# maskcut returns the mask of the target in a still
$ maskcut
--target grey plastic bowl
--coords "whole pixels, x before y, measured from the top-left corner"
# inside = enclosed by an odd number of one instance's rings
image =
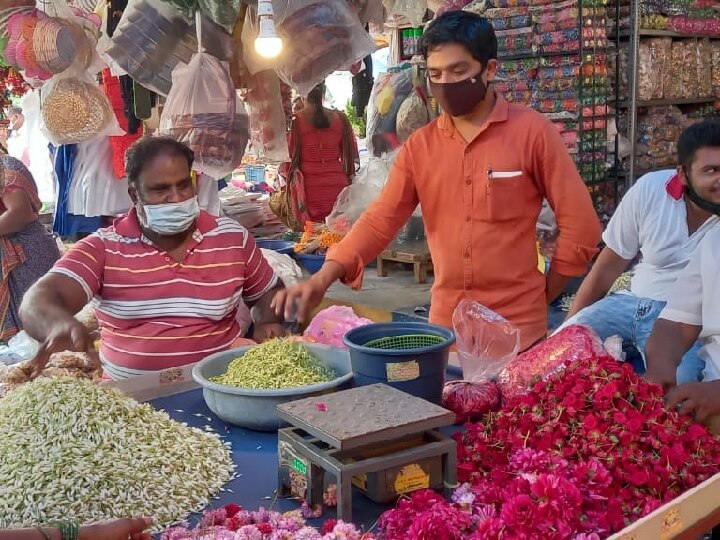
[[[206,358],[194,366],[192,373],[194,380],[202,386],[204,400],[211,411],[223,420],[234,425],[260,431],[274,431],[282,426],[277,414],[277,406],[283,403],[308,397],[333,392],[351,383],[353,375],[348,351],[318,344],[306,343],[305,345],[321,362],[335,371],[340,376],[332,381],[312,385],[280,390],[261,390],[233,387],[216,383],[209,380],[226,372],[230,362],[244,355],[251,346],[245,346],[214,354]]]

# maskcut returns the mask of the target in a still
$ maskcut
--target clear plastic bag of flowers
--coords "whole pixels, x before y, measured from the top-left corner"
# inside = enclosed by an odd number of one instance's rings
[[[501,397],[499,388],[493,380],[516,356],[520,347],[520,332],[518,328],[498,314],[479,303],[471,300],[462,300],[453,314],[453,324],[457,340],[458,355],[463,374],[463,380],[446,382],[443,391],[443,405],[454,412],[458,423],[474,419],[498,407]]]
[[[525,394],[534,383],[553,374],[574,363],[606,353],[602,341],[592,329],[583,325],[570,325],[534,347],[518,355],[516,359],[509,363],[498,377],[498,381],[504,398],[508,398]]]
[[[511,362],[515,359],[520,349],[520,330],[505,318],[483,305],[475,301],[466,299],[460,302],[453,313],[453,326],[456,334],[458,355],[463,374],[463,379],[470,382],[481,382],[493,379]]]

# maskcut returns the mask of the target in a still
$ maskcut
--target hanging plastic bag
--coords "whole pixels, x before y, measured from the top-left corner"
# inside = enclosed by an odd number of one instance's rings
[[[405,18],[414,27],[418,27],[422,24],[428,5],[427,0],[395,0],[389,1],[385,0],[384,4],[390,16],[401,17]]]
[[[40,128],[49,141],[55,146],[80,143],[99,137],[118,136],[125,134],[118,123],[108,99],[99,86],[87,72],[75,75],[70,71],[54,77],[44,86],[41,96],[42,121]]]
[[[353,225],[367,209],[377,198],[386,182],[391,167],[398,152],[394,152],[379,158],[371,157],[367,164],[359,170],[355,180],[352,184],[341,191],[333,207],[332,211],[325,221],[329,229],[340,234],[347,234]]]
[[[171,137],[188,145],[195,152],[195,163],[198,169],[209,176],[218,179],[232,173],[241,161],[244,147],[237,149],[235,139],[242,134],[236,127],[236,95],[229,73],[229,66],[199,49],[188,65],[178,65],[173,71],[173,84],[160,120],[160,133]],[[196,18],[198,37],[198,42],[202,42],[202,32],[199,11]]]
[[[399,111],[404,102],[413,90],[412,71],[408,63],[397,68],[393,68],[386,73],[378,75],[374,83],[367,111],[367,129],[366,142],[371,156],[380,157],[384,154],[397,150],[401,145],[397,130],[397,119]]]
[[[192,20],[197,10],[201,11],[203,15],[226,30],[228,33],[232,33],[237,17],[242,7],[242,0],[163,0],[174,6],[183,16]]]
[[[413,65],[412,71],[413,89],[410,94],[402,103],[398,111],[396,125],[396,129],[398,140],[402,143],[406,142],[412,133],[429,123],[431,119],[431,112],[427,104],[427,96],[421,76],[421,65]]]
[[[304,336],[311,339],[315,342],[325,344],[333,347],[345,349],[347,348],[343,341],[344,335],[349,331],[355,328],[371,324],[372,320],[357,316],[351,307],[345,306],[331,306],[317,314],[304,332]]]
[[[286,13],[284,18],[277,28],[278,34],[291,46],[287,48],[283,58],[283,62],[277,70],[281,79],[303,96],[307,94],[333,72],[347,70],[354,64],[376,51],[376,46],[346,2],[339,2],[331,0],[295,0],[297,4],[293,13]]]
[[[271,62],[258,56],[252,45],[259,32],[255,16],[247,16],[243,33],[244,57],[251,74],[274,67],[282,80],[302,95],[306,95],[329,75],[336,71],[348,70],[351,66],[376,50],[375,44],[347,3],[333,0],[289,0],[274,4],[276,30],[285,45],[280,57]]]
[[[442,0],[441,5],[435,10],[435,18],[439,17],[445,13],[455,11],[460,11],[462,10],[471,3],[471,0]]]
[[[198,49],[196,33],[186,19],[171,5],[161,0],[130,0],[112,37],[103,35],[98,44],[98,52],[112,64],[120,68],[124,73],[114,73],[115,75],[128,74],[139,84],[148,89],[165,96],[169,94],[172,84],[172,73],[175,67],[181,63],[188,64]],[[233,39],[224,29],[202,16],[202,45],[205,52],[222,61],[229,61],[233,54]]]
[[[282,106],[280,83],[275,72],[269,70],[259,72],[249,78],[248,87],[243,95],[249,110],[250,118],[250,133],[252,150],[257,155],[268,160],[279,162],[286,162],[290,160],[286,130],[286,121]]]
[[[363,25],[368,24],[383,25],[385,22],[385,11],[382,0],[349,0],[348,3],[356,14]]]
[[[591,328],[581,325],[570,325],[519,356],[507,365],[498,378],[504,399],[525,394],[535,382],[562,370],[564,366],[605,353],[602,342],[598,336]]]

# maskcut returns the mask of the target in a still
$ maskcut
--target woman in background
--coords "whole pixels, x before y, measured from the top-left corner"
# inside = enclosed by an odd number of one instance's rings
[[[22,329],[18,312],[23,296],[30,286],[48,271],[60,257],[58,246],[54,238],[39,220],[39,211],[42,206],[36,185],[31,174],[22,162],[8,155],[0,145],[0,315],[2,319],[0,330],[0,340],[7,341]]]
[[[313,89],[304,101],[304,107],[297,112],[292,122],[289,141],[290,155],[294,157],[292,163],[285,163],[279,172],[289,183],[294,181],[295,166],[302,175],[304,186],[304,200],[301,205],[312,222],[323,223],[332,210],[334,204],[340,192],[350,184],[359,164],[359,155],[357,141],[349,121],[344,113],[323,107],[325,86],[324,82]]]

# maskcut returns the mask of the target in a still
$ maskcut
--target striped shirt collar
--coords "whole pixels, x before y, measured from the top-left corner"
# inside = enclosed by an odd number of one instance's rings
[[[137,215],[137,210],[133,207],[127,214],[116,219],[113,224],[116,233],[122,236],[130,238],[140,238],[146,243],[150,243],[142,232]],[[201,210],[195,222],[196,228],[193,234],[193,238],[196,242],[200,242],[205,234],[218,226],[217,219],[206,211]]]

